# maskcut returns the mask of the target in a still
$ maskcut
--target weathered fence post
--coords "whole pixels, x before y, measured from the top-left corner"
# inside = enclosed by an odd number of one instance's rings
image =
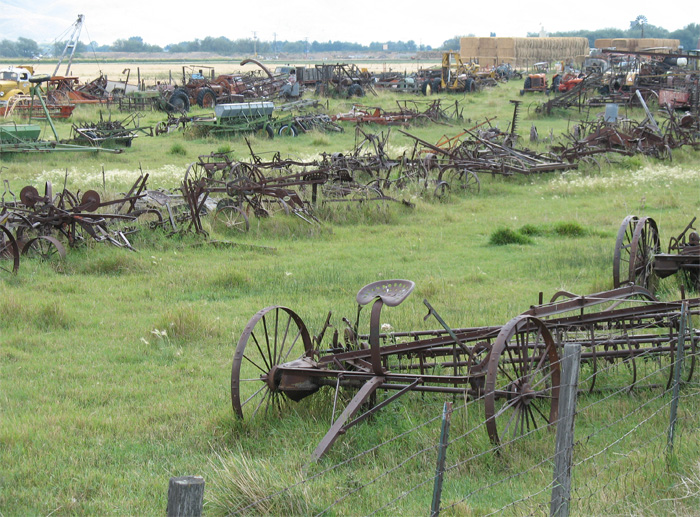
[[[201,516],[203,504],[203,500],[205,483],[203,478],[199,476],[170,477],[168,492],[167,513],[167,517],[197,517]]]
[[[569,509],[571,486],[571,470],[573,451],[576,399],[577,394],[581,354],[581,345],[576,343],[565,343],[561,367],[562,372],[560,386],[557,430],[556,435],[556,447],[554,461],[553,487],[550,508],[550,516],[565,517],[569,516]]]
[[[452,402],[444,402],[443,415],[441,430],[440,443],[438,451],[438,455],[436,472],[431,510],[431,517],[438,517],[440,510],[441,496],[446,454],[449,438],[449,431],[452,409]]]
[[[681,314],[679,324],[679,330],[677,342],[676,358],[674,368],[674,375],[673,392],[670,413],[670,422],[667,443],[667,457],[673,454],[673,446],[677,416],[683,359],[687,322],[688,302],[683,302],[681,308]]]

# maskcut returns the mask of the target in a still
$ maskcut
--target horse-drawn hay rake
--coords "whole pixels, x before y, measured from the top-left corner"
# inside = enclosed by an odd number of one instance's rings
[[[407,299],[415,284],[406,280],[385,280],[366,285],[357,294],[358,311],[354,324],[346,319],[343,339],[336,328],[328,339],[331,313],[318,335],[312,336],[300,316],[288,307],[273,305],[258,312],[249,322],[240,336],[234,355],[231,380],[232,407],[238,418],[251,421],[282,409],[289,401],[299,401],[325,387],[335,390],[332,425],[311,456],[318,460],[345,431],[408,392],[451,394],[466,399],[483,399],[485,424],[490,440],[496,445],[535,430],[549,426],[557,418],[560,374],[559,351],[567,341],[581,343],[587,373],[581,388],[591,391],[599,378],[613,366],[623,375],[605,375],[630,388],[668,386],[678,334],[681,302],[660,303],[644,288],[629,286],[586,296],[558,293],[550,303],[534,306],[501,326],[451,329],[426,300],[429,313],[442,325],[442,329],[383,333],[380,317],[383,306],[395,307]],[[686,370],[686,379],[693,375],[699,333],[694,330],[684,346],[692,358]],[[357,391],[339,417],[335,412],[341,388]],[[359,334],[358,329],[362,308],[371,304],[369,334]],[[693,315],[699,314],[700,299],[689,300]],[[394,393],[376,404],[376,395],[379,390]],[[357,418],[358,410],[370,407]]]

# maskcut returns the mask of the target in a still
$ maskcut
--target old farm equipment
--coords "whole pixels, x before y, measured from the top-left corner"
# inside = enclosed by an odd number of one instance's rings
[[[657,225],[653,218],[629,215],[623,221],[618,231],[615,247],[613,266],[613,280],[616,287],[631,283],[653,290],[658,278],[665,278],[680,271],[684,273],[695,290],[700,290],[700,236],[694,226],[695,216],[678,236],[671,237],[668,246],[668,253],[661,253],[659,234]]]
[[[9,123],[0,125],[0,153],[30,152],[65,151],[90,151],[103,150],[96,147],[68,144],[61,142],[52,120],[50,112],[41,93],[40,83],[48,81],[49,76],[33,76],[28,81],[34,85],[31,89],[33,103],[35,97],[40,104],[45,118],[54,136],[54,141],[39,140],[41,129],[38,125]],[[105,149],[105,151],[117,153],[121,150]]]
[[[485,425],[491,442],[501,444],[538,428],[545,428],[557,418],[560,373],[558,349],[568,340],[582,343],[586,350],[584,359],[593,373],[586,378],[589,387],[603,374],[602,362],[620,364],[625,373],[623,380],[626,386],[641,386],[642,358],[670,356],[677,338],[680,303],[658,304],[647,290],[632,286],[586,296],[558,293],[551,303],[534,306],[503,325],[471,328],[450,328],[425,299],[424,304],[442,326],[439,330],[385,332],[381,322],[383,306],[394,307],[402,303],[414,289],[414,283],[407,280],[385,280],[366,285],[357,294],[357,316],[354,323],[344,318],[344,338],[340,337],[337,328],[330,334],[330,312],[318,336],[312,336],[300,316],[288,307],[274,305],[261,310],[250,320],[241,335],[234,354],[231,381],[232,408],[236,416],[249,421],[279,410],[290,401],[298,402],[325,387],[335,390],[332,425],[313,453],[312,459],[319,459],[345,431],[408,392],[437,393],[483,400]],[[336,417],[335,410],[341,388],[356,392],[340,416]],[[371,308],[368,334],[358,333],[361,311],[368,304]],[[645,379],[645,385],[653,387],[667,384],[668,370]],[[694,352],[699,337],[695,333],[686,346]],[[378,390],[394,393],[376,404]],[[361,416],[354,417],[369,402],[370,407]],[[696,315],[700,299],[691,300]]]
[[[2,198],[0,222],[13,234],[23,255],[35,256],[44,260],[63,259],[66,255],[66,245],[73,247],[82,245],[90,238],[97,242],[104,242],[134,250],[128,237],[143,228],[161,226],[162,218],[160,212],[151,208],[140,208],[136,204],[144,195],[148,175],[141,175],[123,198],[103,202],[95,190],[89,190],[81,194],[76,194],[66,189],[54,195],[52,184],[46,181],[43,195],[33,186],[24,186],[17,199],[7,186]],[[13,200],[4,199],[9,193]]]
[[[210,134],[220,136],[229,134],[263,131],[268,137],[273,138],[275,133],[275,129],[279,130],[280,124],[275,125],[273,118],[274,104],[268,101],[255,102],[224,104],[215,105],[215,118],[202,118],[193,120],[193,125]]]

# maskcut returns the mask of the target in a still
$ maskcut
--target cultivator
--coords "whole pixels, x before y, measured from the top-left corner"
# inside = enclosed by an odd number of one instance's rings
[[[312,336],[300,316],[288,307],[274,305],[261,310],[245,325],[234,354],[231,381],[232,408],[237,417],[252,422],[268,413],[280,411],[289,401],[298,402],[326,386],[334,391],[332,425],[311,456],[318,460],[345,431],[409,392],[449,394],[463,398],[483,400],[485,425],[491,442],[501,444],[538,428],[545,428],[557,419],[560,371],[559,360],[561,347],[569,341],[583,344],[582,389],[589,390],[622,385],[628,389],[655,388],[665,389],[670,381],[679,328],[681,302],[660,303],[645,288],[630,286],[585,296],[559,292],[550,303],[536,305],[501,326],[451,329],[426,300],[428,315],[436,318],[442,329],[387,333],[381,322],[382,308],[400,305],[412,291],[415,283],[405,280],[385,280],[366,285],[357,293],[357,315],[354,323],[343,317],[343,338],[337,327],[329,337],[331,312],[317,335]],[[695,329],[684,343],[689,360],[686,364],[685,379],[692,378],[700,333]],[[361,334],[358,329],[362,309],[371,304],[369,334]],[[338,417],[336,410],[342,388],[356,393]],[[700,299],[687,300],[693,315],[700,314]],[[377,404],[376,394],[380,390],[394,393]],[[355,416],[363,407],[367,409],[361,416]]]
[[[125,197],[104,202],[96,191],[89,190],[80,195],[65,189],[54,196],[52,183],[46,182],[42,196],[34,186],[27,186],[22,189],[18,199],[10,189],[7,181],[0,205],[0,221],[8,234],[12,235],[22,255],[35,256],[44,260],[64,259],[66,255],[66,246],[75,247],[83,244],[90,238],[97,242],[107,242],[119,247],[134,249],[127,237],[146,226],[159,226],[162,222],[162,216],[158,210],[137,208],[136,203],[144,194],[147,177],[142,175]],[[11,239],[6,237],[4,243],[12,249]],[[111,210],[104,211],[108,207],[115,207]]]

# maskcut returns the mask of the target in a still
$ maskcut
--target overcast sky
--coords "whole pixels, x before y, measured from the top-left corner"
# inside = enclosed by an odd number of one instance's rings
[[[437,47],[451,37],[464,35],[489,36],[492,32],[499,36],[525,37],[530,32],[549,31],[590,30],[612,27],[627,30],[631,21],[639,15],[647,16],[648,23],[673,31],[700,20],[687,17],[695,0],[691,0],[682,8],[670,8],[657,0],[617,1],[589,0],[585,2],[565,2],[553,0],[507,0],[439,2],[412,0],[331,0],[326,2],[310,0],[255,0],[251,1],[151,0],[0,0],[0,39],[30,38],[40,43],[68,39],[70,27],[81,13],[86,17],[80,39],[84,43],[112,44],[116,40],[140,35],[146,43],[162,46],[183,41],[223,36],[232,40],[252,38],[255,31],[258,40],[276,40],[345,41],[362,43],[412,40],[419,44]]]

